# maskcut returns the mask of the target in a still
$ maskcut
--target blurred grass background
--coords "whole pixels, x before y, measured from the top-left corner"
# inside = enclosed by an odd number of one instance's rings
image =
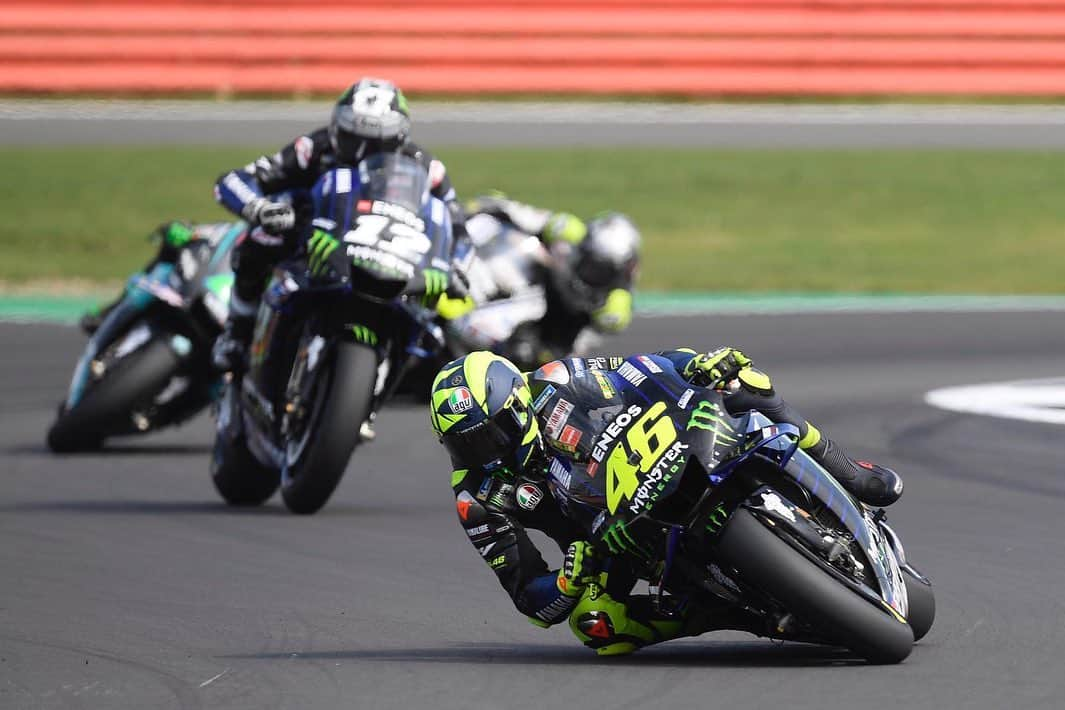
[[[1053,154],[957,151],[738,151],[706,150],[446,149],[439,151],[462,198],[499,188],[517,199],[586,216],[609,208],[632,214],[646,237],[640,288],[648,290],[762,292],[771,291],[1054,294],[1062,289],[1065,162]],[[210,221],[229,219],[212,198],[212,183],[222,171],[245,164],[273,146],[239,148],[112,148],[0,149],[0,189],[7,212],[0,230],[0,281],[15,284],[39,280],[118,280],[143,264],[154,249],[143,239],[157,223],[170,218]]]

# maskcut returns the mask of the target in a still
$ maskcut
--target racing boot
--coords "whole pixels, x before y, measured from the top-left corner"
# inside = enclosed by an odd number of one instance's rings
[[[247,353],[253,334],[257,304],[243,301],[234,294],[230,302],[230,314],[223,331],[215,341],[212,351],[212,359],[215,367],[223,372],[243,373],[247,365]]]
[[[807,423],[809,430],[799,445],[825,468],[847,491],[864,504],[874,507],[886,507],[897,501],[903,492],[903,482],[900,476],[892,470],[867,461],[856,461],[846,456],[834,442],[824,436],[812,425]],[[816,438],[816,443],[803,445],[812,438]]]

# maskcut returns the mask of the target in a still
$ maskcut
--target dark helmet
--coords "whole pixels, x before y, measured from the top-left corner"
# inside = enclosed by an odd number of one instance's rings
[[[450,362],[438,374],[431,388],[430,414],[433,430],[451,455],[456,464],[509,480],[523,471],[535,453],[542,453],[543,447],[539,425],[531,406],[531,391],[523,375],[513,363],[502,357],[486,351],[476,351]]]
[[[332,145],[340,161],[353,164],[372,153],[395,150],[406,141],[410,133],[411,123],[407,101],[401,90],[389,81],[365,78],[350,87],[341,95],[334,108],[329,130]]]
[[[610,291],[616,288],[628,288],[633,281],[638,264],[641,239],[640,233],[630,219],[623,214],[610,212],[596,216],[587,226],[587,234],[582,240],[572,245],[561,267],[554,272],[556,284],[566,300],[580,311],[589,312],[601,307]]]

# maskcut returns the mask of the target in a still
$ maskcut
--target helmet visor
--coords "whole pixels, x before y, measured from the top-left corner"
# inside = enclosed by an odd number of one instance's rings
[[[440,439],[454,459],[472,467],[479,467],[487,471],[500,466],[514,466],[516,462],[516,455],[524,435],[523,426],[519,420],[517,411],[510,406],[501,410],[488,419],[460,432],[446,434]]]

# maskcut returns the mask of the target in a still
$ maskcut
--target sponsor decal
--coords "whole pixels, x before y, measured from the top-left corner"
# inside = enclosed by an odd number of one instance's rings
[[[487,533],[489,530],[489,524],[484,524],[479,526],[472,528],[466,530],[468,536],[472,538]]]
[[[762,492],[762,505],[769,511],[774,512],[793,523],[796,523],[796,517],[792,511],[782,500],[777,494],[770,492]]]
[[[599,463],[595,461],[591,461],[586,468],[586,473],[590,478],[594,478],[597,472],[599,465]]]
[[[648,473],[641,484],[632,497],[629,510],[637,515],[643,508],[656,500],[669,481],[682,470],[686,460],[682,454],[689,446],[677,440],[665,453]]]
[[[500,555],[495,558],[488,563],[492,569],[496,569],[505,565],[506,563],[505,555]]]
[[[476,498],[481,501],[485,501],[490,493],[494,480],[490,477],[485,477],[476,495]]]
[[[650,357],[643,355],[637,357],[637,359],[647,368],[649,372],[656,373],[661,373],[662,370]]]
[[[609,357],[608,360],[609,369],[615,369],[620,366],[624,359],[620,357]]]
[[[533,403],[533,410],[538,413],[543,409],[549,399],[554,395],[557,390],[554,386],[549,384],[545,386],[543,390]]]
[[[561,445],[571,452],[575,450],[582,437],[582,431],[570,425],[566,425],[563,429],[561,434],[558,440]]]
[[[524,509],[529,511],[534,510],[543,498],[543,494],[539,487],[532,484],[524,484],[518,487],[516,494],[516,498],[519,506]]]
[[[593,448],[592,457],[593,461],[601,463],[608,450],[633,419],[644,411],[639,405],[631,405],[626,411],[619,413],[603,432]]]
[[[574,405],[565,399],[559,399],[548,418],[546,426],[546,432],[548,436],[554,439],[558,439],[559,434],[574,409]]]
[[[637,387],[645,381],[647,376],[641,372],[634,366],[630,363],[626,361],[621,364],[617,369],[618,374],[619,374],[633,385]]]
[[[550,474],[555,480],[564,490],[568,490],[571,482],[571,473],[566,464],[556,457],[553,457],[549,468]]]
[[[351,244],[347,249],[347,254],[353,261],[358,266],[390,275],[396,275],[408,279],[414,276],[414,266],[407,261],[390,254],[368,246]]]
[[[461,374],[457,374],[453,376],[450,383],[454,386],[461,385],[463,381],[463,378]]]
[[[576,375],[585,371],[585,366],[584,361],[580,358],[571,358],[571,362],[573,370]]]
[[[465,490],[460,492],[456,502],[459,517],[464,521],[468,520],[469,509],[475,502],[472,496]]]
[[[678,407],[682,408],[686,408],[692,397],[694,393],[694,389],[686,389],[677,402]]]
[[[373,202],[370,200],[361,199],[357,201],[356,206],[357,211],[361,214],[369,213],[372,209]]]
[[[298,166],[303,170],[307,169],[313,154],[314,145],[312,139],[306,136],[300,136],[294,143],[294,148]]]
[[[497,508],[504,508],[508,505],[508,501],[514,487],[510,484],[501,484],[489,498],[488,504]],[[505,528],[499,528],[497,532],[503,532]]]
[[[452,412],[458,414],[469,410],[473,405],[472,395],[466,387],[460,387],[453,392],[449,398],[449,404]]]
[[[487,545],[477,548],[482,557],[487,557],[490,552],[494,549],[497,543],[496,542],[492,542]]]
[[[569,371],[563,362],[557,360],[545,364],[534,373],[534,378],[562,385],[568,384],[570,380],[570,376]]]
[[[425,231],[425,222],[408,209],[400,205],[378,200],[374,200],[370,211],[374,214],[390,217],[394,220],[413,228],[421,232]]]
[[[616,396],[616,391],[606,374],[597,370],[592,373],[594,378],[598,384],[604,398],[611,399]]]

